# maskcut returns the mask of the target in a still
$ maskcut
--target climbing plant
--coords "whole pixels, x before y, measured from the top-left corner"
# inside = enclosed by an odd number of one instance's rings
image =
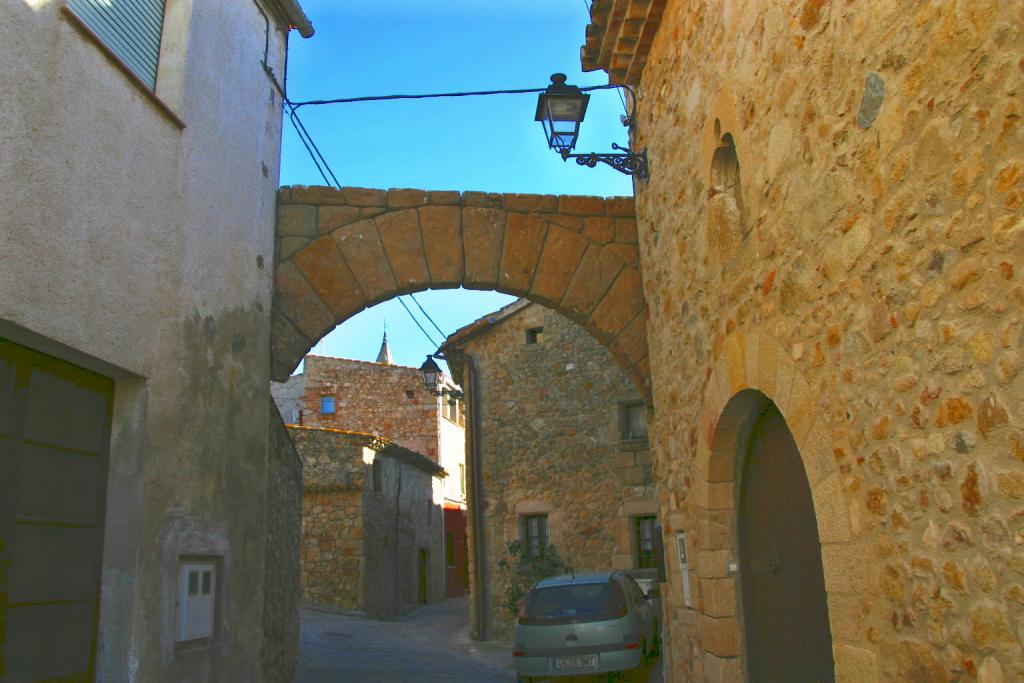
[[[517,540],[506,544],[507,556],[498,561],[499,579],[502,590],[502,606],[514,616],[518,614],[519,604],[522,598],[532,585],[543,578],[573,572],[572,567],[565,562],[553,545],[548,545],[538,554],[531,553],[526,545]]]

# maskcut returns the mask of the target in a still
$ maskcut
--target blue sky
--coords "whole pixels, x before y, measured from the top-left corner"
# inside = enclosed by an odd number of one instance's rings
[[[551,72],[565,72],[573,85],[597,85],[607,83],[605,72],[581,73],[578,56],[588,18],[585,0],[450,0],[429,4],[418,0],[303,0],[302,5],[317,31],[310,40],[291,33],[287,88],[292,101],[375,95],[547,87]],[[343,186],[408,188],[612,196],[632,194],[631,179],[605,166],[591,169],[564,162],[546,146],[540,124],[533,121],[536,94],[343,104],[300,108],[301,117]],[[318,344],[315,353],[370,360],[376,357],[385,318],[396,362],[417,366],[434,347],[394,299],[369,309],[345,322]],[[419,293],[415,297],[447,334],[514,299],[494,292],[444,290]],[[615,89],[593,92],[576,151],[611,151],[611,142],[627,143],[626,131],[618,120],[624,108]],[[281,184],[325,184],[290,125],[285,123]],[[407,296],[404,301],[435,339],[441,337]]]

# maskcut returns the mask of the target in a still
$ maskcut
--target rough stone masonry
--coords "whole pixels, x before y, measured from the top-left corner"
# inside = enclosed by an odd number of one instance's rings
[[[673,557],[666,592],[671,680],[741,680],[744,674],[735,580],[725,572],[735,539],[733,465],[743,415],[734,397],[743,390],[757,390],[779,405],[796,439],[810,480],[821,543],[837,681],[1023,680],[1024,670],[1024,289],[1022,86],[1024,82],[1024,3],[1019,1],[708,3],[596,1],[584,59],[639,88],[639,111],[634,146],[648,148],[652,178],[635,186],[655,413],[652,444],[666,532],[687,529],[694,606],[683,605],[678,560]]]

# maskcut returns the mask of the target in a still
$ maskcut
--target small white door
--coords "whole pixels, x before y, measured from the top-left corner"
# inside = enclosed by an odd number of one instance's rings
[[[177,638],[179,642],[210,638],[213,634],[216,576],[216,565],[212,562],[207,563],[190,562],[181,565],[179,574],[178,601],[178,629]]]

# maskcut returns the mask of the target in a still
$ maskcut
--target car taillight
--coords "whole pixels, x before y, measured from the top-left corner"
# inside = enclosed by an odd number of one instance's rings
[[[523,643],[515,643],[512,653],[513,657],[521,657],[525,656],[525,649]]]
[[[629,634],[624,639],[624,643],[625,649],[633,650],[634,649],[640,649],[642,641],[642,637],[638,634]]]
[[[525,624],[527,616],[526,613],[526,601],[525,597],[519,601],[518,608],[517,619],[517,623],[521,624]]]

